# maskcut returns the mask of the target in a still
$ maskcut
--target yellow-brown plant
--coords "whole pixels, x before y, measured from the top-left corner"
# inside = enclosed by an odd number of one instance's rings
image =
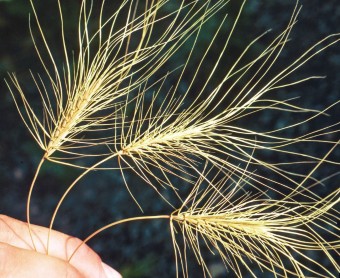
[[[199,182],[180,208],[171,215],[171,230],[176,256],[182,268],[184,277],[189,277],[186,259],[188,250],[192,250],[203,269],[205,276],[209,274],[209,269],[205,263],[200,244],[204,243],[213,254],[218,253],[228,269],[238,277],[243,277],[247,271],[253,277],[257,277],[255,269],[268,270],[278,277],[305,277],[306,272],[315,277],[330,277],[335,275],[305,250],[312,250],[320,256],[326,256],[338,272],[340,267],[336,259],[339,255],[340,240],[339,235],[340,230],[336,223],[339,221],[339,212],[334,208],[339,201],[339,189],[322,199],[315,201],[303,202],[285,198],[278,200],[272,199],[260,193],[256,186],[241,178],[228,177],[218,182],[215,187],[208,186],[204,190]],[[177,239],[179,233],[183,238],[184,249],[179,245]],[[304,196],[304,192],[295,192],[297,198]],[[335,239],[331,241],[326,240],[330,234]],[[179,229],[175,228],[177,223]],[[226,186],[227,182],[231,183]]]
[[[102,18],[106,2],[102,2],[99,14],[99,25],[94,33],[90,34],[88,26],[92,15],[93,3],[85,0],[81,2],[78,31],[78,56],[74,57],[70,55],[65,36],[63,15],[61,1],[57,1],[60,15],[62,42],[64,57],[64,68],[60,70],[49,47],[32,0],[31,4],[43,45],[51,66],[44,60],[42,51],[32,35],[34,44],[47,77],[47,82],[40,76],[36,77],[32,74],[33,79],[41,98],[42,108],[42,119],[30,104],[15,74],[10,74],[11,83],[18,92],[24,107],[24,112],[21,111],[18,101],[14,92],[8,84],[21,117],[33,137],[44,152],[43,156],[39,164],[29,192],[27,206],[27,219],[30,226],[30,201],[35,182],[40,169],[45,160],[78,167],[85,167],[76,164],[79,158],[90,158],[97,157],[102,158],[110,154],[108,147],[115,138],[116,120],[122,116],[120,111],[124,108],[124,97],[130,94],[149,79],[196,29],[224,5],[223,1],[219,1],[215,4],[210,6],[206,3],[198,6],[197,1],[182,2],[175,11],[161,17],[157,16],[158,11],[169,1],[164,0],[156,1],[147,1],[139,6],[139,1],[123,1],[117,10],[107,19]],[[126,24],[122,27],[116,28],[116,21],[122,12],[126,12]],[[162,29],[162,32],[155,35],[155,26],[162,26],[169,17],[172,23]],[[131,40],[135,37],[139,39],[138,44],[132,47]],[[135,14],[137,9],[142,9],[144,5],[144,11],[139,15]]]
[[[224,8],[229,1],[179,1],[175,11],[165,14],[159,13],[168,4],[168,0],[135,1],[124,0],[109,18],[104,17],[105,1],[100,5],[97,28],[91,33],[94,2],[81,0],[78,30],[78,47],[76,55],[71,55],[64,29],[64,22],[61,1],[57,1],[60,17],[64,61],[57,61],[51,51],[32,0],[30,0],[40,36],[40,40],[32,38],[47,77],[31,75],[41,98],[42,113],[33,109],[15,74],[10,74],[9,86],[19,112],[26,126],[44,153],[29,190],[27,205],[27,219],[30,226],[30,200],[39,171],[45,160],[84,169],[83,173],[70,185],[58,203],[51,219],[50,230],[61,204],[73,187],[89,172],[100,169],[115,169],[106,165],[107,161],[116,160],[130,194],[141,207],[125,180],[126,170],[132,170],[173,207],[173,202],[164,196],[161,188],[172,188],[183,205],[170,215],[129,218],[108,225],[91,235],[85,242],[104,229],[129,221],[163,218],[169,219],[179,274],[181,265],[183,276],[189,276],[186,251],[189,245],[206,275],[210,274],[200,247],[202,242],[214,253],[218,253],[226,265],[238,277],[242,277],[241,265],[255,277],[250,262],[279,276],[304,276],[305,270],[317,275],[333,275],[330,271],[305,254],[306,250],[321,252],[327,256],[335,269],[340,270],[333,253],[337,254],[340,244],[335,221],[340,220],[334,207],[339,201],[339,189],[320,199],[307,183],[313,179],[312,174],[323,163],[340,164],[325,157],[315,157],[307,152],[291,151],[290,146],[296,144],[338,144],[333,140],[323,138],[339,131],[338,123],[292,138],[282,135],[286,130],[298,127],[325,113],[337,103],[321,111],[300,107],[287,98],[275,98],[272,92],[318,77],[314,76],[296,80],[289,79],[294,72],[322,51],[340,41],[340,34],[330,35],[315,44],[286,66],[279,66],[279,57],[287,43],[300,11],[297,3],[286,28],[277,36],[254,58],[248,58],[249,51],[266,33],[259,36],[249,43],[228,69],[223,68],[223,60],[236,29],[245,1],[241,3],[239,11],[213,67],[206,71],[205,64],[217,38],[222,33],[227,14],[223,17],[210,43],[206,47],[186,89],[182,92],[179,85],[188,72],[204,26],[209,19]],[[275,110],[292,113],[309,113],[307,117],[286,126],[261,132],[237,125],[240,118],[253,117],[262,110]],[[166,69],[166,63],[190,37],[194,42],[181,68]],[[258,158],[257,153],[262,151],[284,154],[294,160],[273,162]],[[288,163],[294,165],[308,163],[317,164],[314,169],[306,173],[285,169]],[[182,195],[181,189],[172,182],[174,176],[194,187],[188,197]],[[279,181],[254,172],[257,167],[279,176]],[[167,88],[166,81],[177,75],[177,79],[171,88]],[[297,254],[316,267],[311,267],[295,258]],[[123,27],[116,22],[123,14],[127,18]],[[214,76],[223,69],[222,79],[215,83]],[[337,239],[329,241],[322,237],[324,232]],[[202,87],[197,90],[195,84],[203,75]],[[182,233],[183,248],[176,238],[178,233]],[[216,170],[218,174],[210,179],[209,175]],[[279,198],[271,198],[273,191]],[[212,170],[205,171],[208,164]]]
[[[323,198],[312,198],[305,193],[306,188],[302,183],[299,190],[294,192],[295,198],[307,198],[311,201],[298,201],[293,198],[283,198],[279,200],[271,198],[259,187],[255,184],[251,183],[247,177],[231,172],[227,173],[220,171],[210,179],[208,177],[214,169],[207,171],[203,170],[202,174],[181,206],[170,215],[140,216],[117,221],[99,229],[84,240],[84,244],[101,232],[120,224],[135,221],[165,219],[169,221],[176,260],[177,276],[190,277],[188,262],[189,252],[193,252],[198,262],[202,267],[204,276],[212,277],[204,258],[203,248],[207,251],[220,256],[228,271],[234,277],[243,277],[247,272],[253,277],[257,277],[256,272],[268,270],[278,277],[306,277],[305,272],[310,273],[311,277],[336,277],[333,272],[313,257],[313,253],[306,253],[307,249],[321,256],[326,256],[336,270],[340,272],[340,267],[337,261],[339,255],[340,239],[340,229],[337,224],[340,219],[339,212],[335,207],[340,201],[340,188]],[[78,249],[81,245],[71,255],[70,260]],[[329,236],[334,239],[328,241]]]

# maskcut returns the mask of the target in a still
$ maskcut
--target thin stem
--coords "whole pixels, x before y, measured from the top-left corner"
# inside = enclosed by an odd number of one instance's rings
[[[34,250],[37,251],[37,249],[34,242],[31,226],[30,215],[30,208],[31,198],[35,183],[40,170],[45,160],[45,154],[39,163],[35,173],[34,177],[30,186],[27,200],[26,209],[26,215],[28,226],[28,228],[30,236]]]
[[[128,222],[144,220],[164,219],[169,219],[172,217],[169,215],[158,215],[154,216],[146,216],[134,217],[128,218],[113,222],[97,230],[87,237],[73,252],[68,261],[69,262],[82,245],[83,245],[95,236],[102,232],[103,231],[120,224]]]
[[[87,174],[91,171],[98,167],[100,165],[111,159],[116,156],[121,154],[122,153],[118,152],[114,154],[110,156],[109,156],[102,160],[98,162],[89,168],[85,171],[79,176],[75,179],[73,183],[69,186],[60,199],[53,213],[49,227],[47,242],[47,256],[49,253],[49,247],[50,237],[55,218],[62,203],[68,194],[72,189],[79,181],[81,179]]]

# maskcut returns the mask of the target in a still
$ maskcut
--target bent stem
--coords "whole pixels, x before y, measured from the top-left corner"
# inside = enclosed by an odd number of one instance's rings
[[[68,262],[70,262],[72,258],[79,249],[79,248],[85,244],[91,239],[103,231],[113,227],[117,225],[122,224],[128,222],[138,221],[145,220],[165,219],[171,219],[171,216],[169,215],[158,215],[154,216],[145,216],[135,217],[124,219],[117,221],[111,223],[97,230],[90,235],[80,244],[78,246],[73,252],[68,260]]]
[[[113,154],[98,162],[89,168],[85,171],[79,176],[75,179],[73,183],[69,186],[60,199],[53,213],[49,227],[47,242],[47,246],[46,250],[47,256],[49,253],[49,247],[50,237],[55,218],[58,212],[61,205],[68,194],[77,183],[87,174],[91,171],[95,169],[102,164],[113,158],[118,155],[121,155],[121,152],[118,152]]]
[[[30,186],[28,195],[27,199],[26,208],[26,215],[28,226],[29,233],[34,250],[37,251],[37,249],[34,242],[31,226],[30,215],[30,206],[32,193],[34,188],[37,177],[44,162],[46,158],[45,159],[45,154],[38,165],[34,176]]]

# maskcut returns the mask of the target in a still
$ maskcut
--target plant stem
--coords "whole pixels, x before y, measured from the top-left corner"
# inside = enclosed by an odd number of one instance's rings
[[[75,179],[73,183],[69,186],[60,199],[53,213],[49,227],[46,251],[47,255],[49,254],[49,245],[52,228],[57,214],[60,207],[62,203],[68,194],[72,189],[79,181],[81,179],[87,174],[103,163],[104,163],[109,160],[116,156],[121,154],[122,153],[118,152],[114,154],[113,154],[98,162],[89,168],[85,171],[79,176]]]
[[[144,220],[164,219],[169,219],[172,217],[169,215],[158,215],[154,216],[147,216],[133,217],[120,220],[113,222],[97,230],[87,237],[73,252],[68,261],[69,262],[81,246],[100,233],[105,230],[120,224],[128,222]]]
[[[37,166],[37,168],[34,177],[30,186],[27,200],[26,209],[26,215],[28,226],[28,228],[30,236],[34,250],[37,251],[37,249],[34,242],[31,226],[30,215],[30,210],[31,198],[35,183],[40,170],[45,160],[45,154]]]

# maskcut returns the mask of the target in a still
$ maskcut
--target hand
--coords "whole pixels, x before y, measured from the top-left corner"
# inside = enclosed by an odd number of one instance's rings
[[[81,240],[56,231],[52,231],[50,240],[49,255],[46,255],[46,242],[48,233],[48,229],[40,226],[32,225],[33,236],[37,251],[33,249],[27,223],[22,222],[4,215],[0,215],[0,278],[5,277],[10,277],[59,278],[63,277],[74,278],[121,278],[120,274],[102,262],[100,258],[91,248],[84,244],[79,249],[70,262],[66,261],[81,242]]]

